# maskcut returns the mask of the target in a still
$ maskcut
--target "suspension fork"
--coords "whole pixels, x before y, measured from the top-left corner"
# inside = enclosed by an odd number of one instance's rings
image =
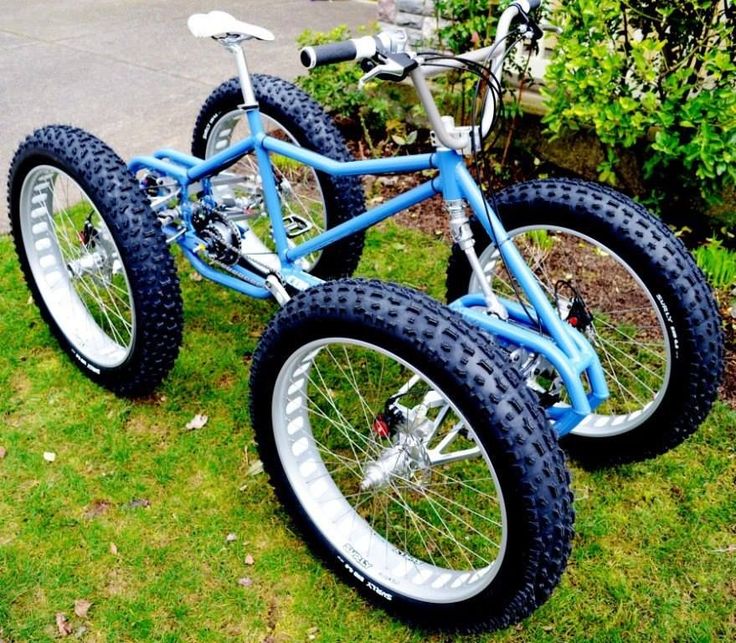
[[[453,240],[465,254],[474,273],[479,281],[485,302],[489,312],[504,320],[508,320],[508,312],[493,291],[492,286],[485,277],[484,272],[475,249],[475,241],[467,213],[466,202],[460,186],[454,179],[456,168],[464,165],[462,157],[455,151],[439,146],[436,157],[438,166],[440,171],[441,185],[445,208],[448,214],[450,231]]]
[[[445,208],[448,214],[450,231],[453,240],[465,254],[473,272],[476,276],[480,284],[484,299],[489,312],[506,321],[509,315],[507,310],[493,291],[491,283],[486,279],[484,271],[475,249],[475,242],[466,209],[465,200],[445,200]]]

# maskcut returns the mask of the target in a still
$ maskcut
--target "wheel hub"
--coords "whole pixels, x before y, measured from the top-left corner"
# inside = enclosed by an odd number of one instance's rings
[[[87,253],[82,256],[67,263],[67,269],[71,277],[78,279],[86,275],[90,275],[102,285],[110,285],[114,273],[122,270],[122,265],[117,256],[114,243],[88,222],[79,234],[80,244]]]
[[[405,424],[403,429],[395,430],[392,445],[384,449],[376,459],[366,463],[363,468],[364,477],[360,484],[360,490],[379,489],[390,484],[392,480],[398,479],[405,483],[420,487],[428,480],[431,468],[431,460],[426,447],[427,436],[432,427],[430,422],[425,420],[410,428]]]

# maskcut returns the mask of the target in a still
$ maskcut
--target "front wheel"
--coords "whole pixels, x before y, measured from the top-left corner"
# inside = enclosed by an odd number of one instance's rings
[[[639,460],[654,456],[679,444],[702,423],[715,399],[723,367],[723,342],[718,311],[706,280],[681,242],[658,220],[637,203],[610,188],[575,180],[555,179],[524,182],[498,192],[496,201],[502,222],[562,318],[583,331],[598,354],[607,379],[610,398],[566,437],[563,445],[582,463],[593,466]],[[514,298],[514,289],[496,250],[478,221],[473,221],[477,249],[487,277],[499,294]],[[447,296],[450,301],[481,288],[461,249],[454,247],[448,269]],[[530,373],[527,378],[538,391],[541,385]]]
[[[37,306],[63,348],[88,377],[122,395],[142,395],[150,392],[165,377],[176,359],[182,335],[182,306],[176,270],[162,231],[143,193],[121,159],[106,145],[85,131],[65,126],[50,126],[37,130],[21,144],[11,164],[8,187],[11,230],[21,267]]]
[[[262,459],[277,494],[311,544],[334,567],[376,603],[414,622],[444,629],[499,628],[522,619],[547,598],[559,580],[570,551],[573,517],[569,479],[562,452],[536,403],[504,356],[481,339],[478,332],[439,304],[416,292],[379,282],[348,280],[325,283],[299,294],[278,313],[261,339],[251,372],[252,418]]]

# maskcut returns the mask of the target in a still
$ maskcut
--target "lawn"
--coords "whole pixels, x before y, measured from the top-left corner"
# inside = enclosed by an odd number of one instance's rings
[[[89,382],[61,352],[30,301],[8,238],[0,238],[0,445],[7,453],[0,460],[0,638],[4,642],[58,639],[57,614],[64,613],[71,636],[90,641],[244,640],[249,641],[448,641],[447,637],[414,630],[373,608],[327,571],[302,544],[261,473],[248,414],[250,356],[274,307],[193,279],[191,269],[180,263],[186,318],[184,346],[172,374],[152,397],[135,402],[118,398]],[[572,464],[578,530],[568,571],[548,603],[518,627],[472,640],[515,641],[540,640],[734,640],[736,631],[736,412],[720,402],[699,432],[679,448],[653,461],[591,474]],[[447,251],[443,243],[417,232],[385,224],[371,233],[359,274],[413,284],[441,297]],[[207,414],[209,421],[197,431],[184,429],[195,414]],[[92,602],[85,616],[75,615],[76,600]]]

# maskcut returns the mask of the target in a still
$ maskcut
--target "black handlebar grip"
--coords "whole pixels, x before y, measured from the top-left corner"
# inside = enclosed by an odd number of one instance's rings
[[[306,68],[311,69],[317,66],[328,64],[354,60],[357,55],[357,49],[355,43],[351,40],[341,42],[307,47],[303,48],[300,53],[300,58],[301,62]]]

